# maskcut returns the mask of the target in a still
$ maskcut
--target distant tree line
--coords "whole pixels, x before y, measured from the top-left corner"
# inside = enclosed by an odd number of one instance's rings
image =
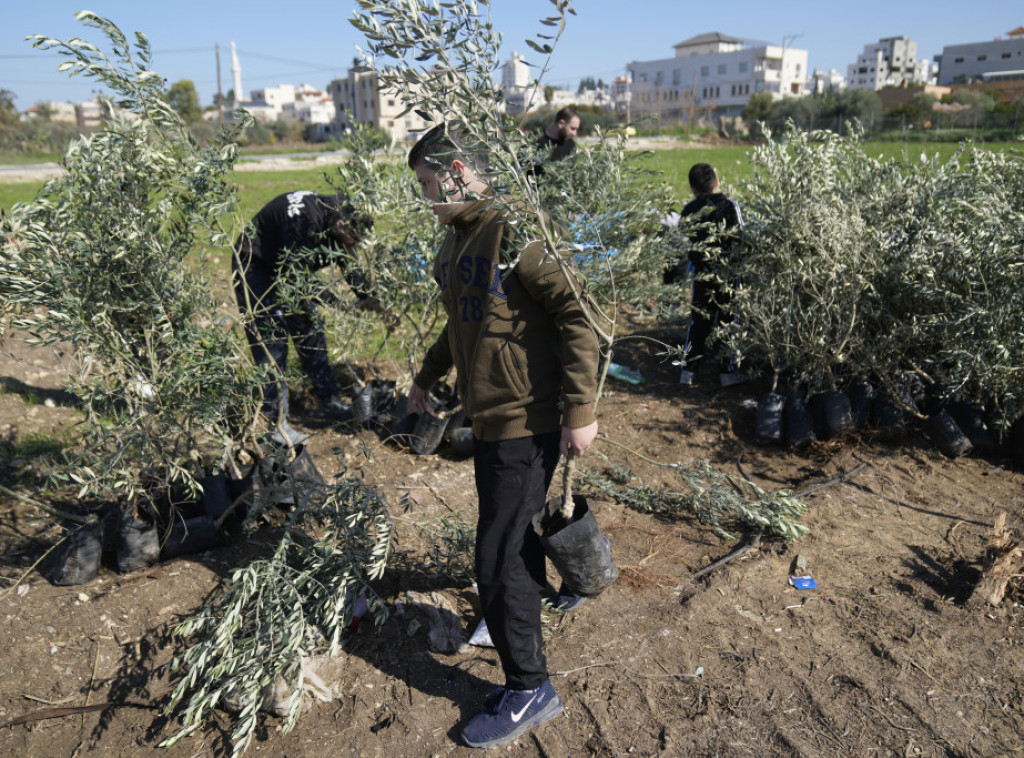
[[[580,79],[577,94],[580,94],[586,91],[600,90],[604,90],[606,86],[603,80],[599,78],[596,80],[592,77],[585,77]]]
[[[989,138],[997,139],[1010,138],[1024,128],[1024,96],[1009,103],[1000,103],[998,93],[978,90],[959,89],[940,99],[922,89],[907,99],[885,110],[878,92],[864,89],[828,90],[805,97],[776,100],[768,93],[754,93],[741,113],[756,137],[759,132],[755,125],[765,123],[772,132],[781,133],[788,120],[804,130],[825,129],[844,134],[849,123],[858,120],[872,137],[883,138],[894,131],[903,136],[908,132],[916,132],[929,139],[960,139],[966,136],[979,136],[976,131],[984,130]]]
[[[78,124],[53,120],[53,110],[49,103],[38,103],[34,117],[24,119],[15,105],[16,93],[6,89],[0,89],[0,152],[20,154],[37,153],[63,153],[72,139],[91,131]],[[182,117],[199,143],[204,144],[214,137],[218,125],[216,120],[208,120],[203,116],[208,109],[202,108],[194,83],[185,79],[172,83],[165,92],[166,99]],[[264,122],[257,120],[242,136],[241,143],[245,145],[263,145],[281,142],[294,142],[303,140],[306,125],[279,120]],[[234,92],[230,90],[225,100],[225,106],[234,106]],[[217,108],[219,102],[216,96],[212,108]]]

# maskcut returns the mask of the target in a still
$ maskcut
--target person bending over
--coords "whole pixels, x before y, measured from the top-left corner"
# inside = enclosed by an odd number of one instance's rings
[[[328,356],[326,338],[312,300],[284,304],[281,297],[281,281],[296,274],[295,267],[310,272],[334,262],[344,267],[344,259],[336,256],[342,250],[350,251],[358,244],[360,233],[371,225],[370,221],[358,218],[344,195],[321,195],[310,191],[300,190],[279,195],[261,209],[236,241],[232,265],[233,283],[238,304],[245,319],[245,330],[256,365],[275,364],[277,377],[264,385],[262,412],[277,429],[275,435],[286,438],[277,441],[294,444],[304,441],[288,424],[288,392],[284,380],[289,338],[294,342],[303,371],[310,378],[317,401],[317,415],[340,420],[352,418],[351,406],[340,398]],[[360,277],[346,274],[346,278],[360,299],[358,307],[372,307],[373,301],[359,287],[365,283]]]

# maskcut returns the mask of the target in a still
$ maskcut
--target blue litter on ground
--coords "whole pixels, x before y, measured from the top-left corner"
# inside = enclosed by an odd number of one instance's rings
[[[789,583],[799,590],[816,589],[817,587],[814,579],[809,575],[804,576],[794,577],[789,578]]]

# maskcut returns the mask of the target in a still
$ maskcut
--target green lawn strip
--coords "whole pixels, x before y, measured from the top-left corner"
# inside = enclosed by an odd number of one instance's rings
[[[42,181],[31,181],[33,182],[0,183],[0,210],[9,210],[14,204],[28,202],[32,200],[45,183]]]
[[[696,163],[705,162],[711,164],[716,170],[727,192],[739,194],[738,188],[741,181],[752,178],[753,168],[749,158],[756,146],[752,144],[740,146],[700,146],[681,149],[653,151],[639,160],[643,166],[660,172],[683,204],[692,197],[687,176],[690,167]],[[915,161],[923,154],[929,157],[937,154],[943,161],[952,156],[960,146],[956,143],[942,142],[909,143],[869,141],[864,144],[867,154],[874,157],[897,159],[904,162]],[[981,145],[984,149],[994,151],[1024,150],[1024,143],[1003,142]]]
[[[55,163],[60,161],[62,154],[55,152],[23,152],[0,151],[0,165],[30,165],[44,163]]]

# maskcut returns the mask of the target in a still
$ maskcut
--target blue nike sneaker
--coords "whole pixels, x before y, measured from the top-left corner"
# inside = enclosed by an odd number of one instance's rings
[[[556,609],[566,613],[577,608],[585,602],[586,598],[575,593],[563,580],[560,587],[557,592],[556,600],[554,604]]]
[[[509,743],[531,729],[559,715],[562,711],[562,703],[548,679],[535,690],[516,690],[500,687],[495,690],[485,699],[483,711],[471,719],[462,732],[463,741],[470,747],[487,748]]]

